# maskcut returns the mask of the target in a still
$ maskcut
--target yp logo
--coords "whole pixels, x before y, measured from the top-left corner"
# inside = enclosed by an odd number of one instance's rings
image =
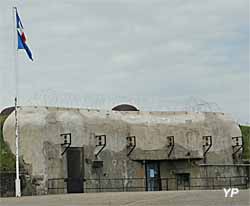
[[[232,198],[233,196],[238,194],[239,193],[239,189],[237,188],[230,188],[228,189],[224,188],[225,198],[230,197]]]

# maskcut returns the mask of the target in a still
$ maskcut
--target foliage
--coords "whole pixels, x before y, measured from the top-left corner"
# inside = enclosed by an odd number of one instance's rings
[[[4,142],[3,137],[3,126],[5,119],[6,121],[7,115],[4,115],[0,114],[0,171],[6,170],[7,171],[14,171],[15,169],[15,158],[14,154],[10,151],[10,149],[6,143]]]
[[[245,159],[250,160],[250,126],[248,126],[240,125],[241,133],[242,131],[243,143],[244,143],[243,148],[243,159]]]

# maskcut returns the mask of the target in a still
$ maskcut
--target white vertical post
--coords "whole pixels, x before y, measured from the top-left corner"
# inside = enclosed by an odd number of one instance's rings
[[[16,119],[15,128],[16,144],[16,178],[15,183],[16,197],[21,197],[21,188],[19,174],[19,132],[18,125],[17,108],[17,97],[15,97],[15,121]]]
[[[17,36],[16,17],[16,7],[13,7],[13,36],[14,54],[14,64],[15,80],[15,84],[16,88],[15,95],[15,130],[16,148],[16,172],[15,189],[16,197],[21,197],[21,187],[19,173],[19,135],[18,116],[17,112],[18,98],[17,100],[18,94],[18,70],[17,66],[18,56],[18,43]]]

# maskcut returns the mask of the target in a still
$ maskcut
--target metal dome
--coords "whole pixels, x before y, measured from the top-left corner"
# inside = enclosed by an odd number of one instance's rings
[[[135,106],[127,104],[121,104],[119,105],[118,105],[112,108],[113,111],[139,111]]]

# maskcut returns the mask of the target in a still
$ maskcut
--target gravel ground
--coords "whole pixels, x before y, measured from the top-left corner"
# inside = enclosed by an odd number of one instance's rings
[[[235,195],[233,198],[227,197],[226,199],[223,190],[209,190],[198,191],[191,190],[193,191],[179,191],[145,192],[129,192],[117,193],[94,193],[72,194],[59,195],[37,196],[33,196],[17,198],[0,198],[0,206],[12,206],[16,205],[21,206],[85,206],[116,206],[120,205],[125,206],[147,206],[151,205],[158,206],[222,206],[250,206],[250,190],[240,190],[239,194]]]

